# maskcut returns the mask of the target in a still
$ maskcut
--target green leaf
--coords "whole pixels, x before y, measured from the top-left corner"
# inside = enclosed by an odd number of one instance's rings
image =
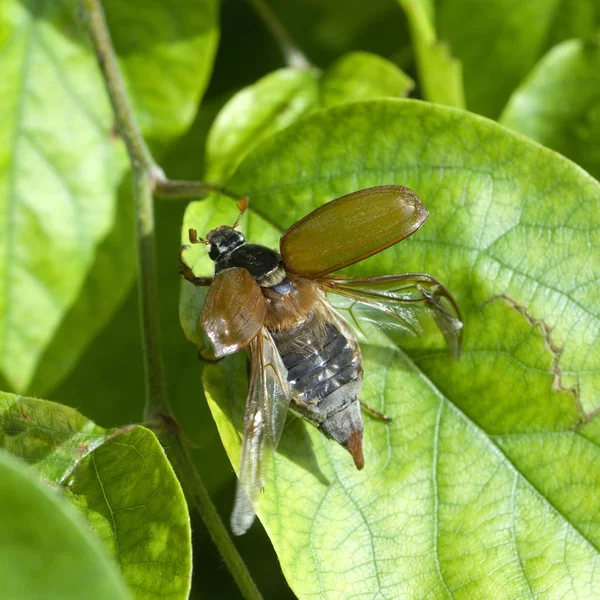
[[[84,522],[69,505],[54,492],[36,481],[24,464],[0,450],[0,578],[2,582],[2,595],[6,598],[42,598],[50,600],[73,600],[85,597],[110,600],[126,599],[130,596],[113,563],[108,557],[98,541],[88,530]]]
[[[374,54],[363,52],[354,52],[346,55],[337,60],[324,74],[321,81],[321,102],[323,107],[328,107],[349,102],[374,99],[380,97],[400,97],[407,96],[414,86],[414,81],[392,63]]]
[[[0,446],[32,464],[43,480],[53,485],[64,486],[70,499],[81,512],[119,564],[125,580],[137,598],[188,598],[191,573],[191,534],[187,506],[180,486],[160,444],[152,432],[140,426],[109,430],[99,427],[72,408],[46,401],[0,393]]]
[[[439,3],[438,18],[438,31],[441,39],[449,43],[453,52],[462,62],[467,107],[471,110],[490,117],[497,118],[516,87],[520,85],[543,54],[557,44],[572,38],[594,39],[600,26],[600,4],[595,0],[534,0],[526,3],[515,0],[497,0],[493,2],[483,3],[476,0],[446,0]]]
[[[253,211],[241,227],[252,241],[277,247],[276,234],[324,202],[354,190],[381,184],[403,184],[415,190],[431,212],[426,225],[409,239],[349,269],[355,273],[428,272],[441,279],[456,296],[465,321],[465,346],[461,361],[451,361],[440,336],[413,341],[401,351],[374,345],[363,345],[365,378],[362,399],[394,418],[389,426],[365,416],[365,470],[356,472],[346,451],[297,419],[290,419],[270,470],[258,513],[272,540],[289,583],[298,596],[326,598],[380,594],[388,597],[521,598],[587,598],[599,584],[600,524],[595,507],[600,497],[599,422],[592,412],[600,407],[600,346],[600,301],[597,292],[600,264],[599,216],[595,211],[600,185],[575,165],[544,148],[485,119],[464,112],[413,101],[382,100],[336,107],[310,116],[264,141],[245,159],[227,185],[250,196]],[[239,435],[247,386],[243,354],[205,369],[204,381],[211,408],[232,463],[238,465]],[[191,204],[183,228],[200,225],[203,232],[236,209],[223,200],[215,216],[215,205]],[[209,267],[200,256],[203,248],[192,248],[188,256],[199,276]],[[271,223],[263,236],[261,214]]]
[[[224,181],[249,152],[262,140],[319,108],[355,101],[388,96],[396,97],[406,95],[412,87],[413,81],[392,63],[378,56],[363,52],[354,52],[342,57],[320,76],[316,70],[280,69],[268,75],[237,93],[227,102],[214,121],[208,136],[206,148],[206,180],[211,181]]]
[[[317,73],[313,71],[303,71],[295,69],[281,69],[266,76],[253,85],[246,88],[236,94],[223,108],[215,120],[208,137],[206,150],[207,156],[206,180],[211,181],[224,181],[249,151],[264,137],[289,125],[308,112],[314,109],[318,101]]]
[[[97,340],[97,336],[124,300],[134,283],[137,265],[136,258],[136,240],[132,233],[134,229],[133,202],[131,195],[131,181],[128,175],[120,186],[112,228],[97,247],[94,260],[89,269],[74,303],[68,307],[57,330],[41,356],[26,392],[33,395],[46,396],[56,393],[56,388],[80,361],[84,351],[92,339]],[[81,395],[79,387],[76,392],[75,406],[81,406]],[[85,400],[96,394],[96,389]],[[129,422],[112,420],[108,422]],[[106,405],[106,395],[102,402]]]
[[[465,106],[462,73],[462,67],[460,61],[453,57],[448,46],[437,39],[433,18],[434,8],[433,4],[427,0],[398,0],[405,12],[409,22],[418,69],[420,82],[424,99],[437,103],[461,108]]]
[[[466,104],[469,110],[494,118],[498,116],[513,90],[532,67],[540,56],[561,0],[534,0],[526,2],[519,0],[496,0],[492,2],[482,2],[478,0],[446,0],[440,4],[437,16],[437,26],[440,38],[449,44],[453,53],[462,63]]]
[[[97,423],[103,423],[110,427],[138,421],[144,409],[144,391],[145,379],[139,321],[137,288],[130,291],[125,301],[114,316],[80,357],[76,366],[58,386],[52,394],[53,401],[73,407]]]
[[[524,134],[572,159],[598,178],[600,174],[600,47],[598,42],[587,44],[579,40],[572,40],[563,43],[553,49],[545,56],[511,97],[500,119],[501,123]]]
[[[107,441],[111,433],[90,421],[74,409],[48,401],[0,393],[0,447],[25,460],[34,466],[41,478],[47,482],[56,485],[62,485],[79,462],[88,454]]]
[[[129,3],[118,0],[105,0],[104,7],[121,68],[127,83],[127,91],[142,130],[145,134],[164,142],[184,132],[193,120],[201,97],[206,88],[210,76],[219,38],[218,21],[219,3],[215,0],[204,0],[196,3],[185,0],[153,0],[144,3],[143,9],[134,3]]]
[[[0,204],[4,215],[0,249],[0,371],[14,389],[26,390],[42,353],[56,331],[66,310],[75,300],[93,260],[97,246],[111,228],[114,215],[114,191],[127,167],[122,145],[112,137],[110,111],[92,54],[61,33],[69,13],[64,3],[43,3],[28,5],[10,0],[3,6],[0,26],[5,33],[0,44],[0,70],[3,74],[0,90],[4,111],[0,120]]]
[[[14,391],[31,390],[34,378],[36,394],[49,390],[68,372],[83,349],[115,311],[133,281],[134,267],[128,243],[115,252],[114,245],[124,227],[131,231],[130,221],[115,222],[124,215],[116,210],[117,192],[129,167],[122,144],[114,132],[114,120],[85,30],[77,20],[76,3],[66,0],[51,3],[7,0],[0,15],[0,63],[3,110],[0,122],[0,206],[4,216],[0,256],[0,372]],[[126,81],[145,134],[165,144],[191,122],[211,67],[217,40],[216,0],[194,5],[179,0],[136,12],[119,2],[109,2],[106,7]],[[64,320],[65,325],[56,341],[57,332]]]
[[[191,534],[188,510],[180,485],[155,435],[147,429],[138,426],[128,432],[113,438],[99,447],[79,464],[67,482],[72,501],[77,505],[120,565],[123,576],[136,598],[144,599],[161,598],[184,599],[188,597],[191,583]]]

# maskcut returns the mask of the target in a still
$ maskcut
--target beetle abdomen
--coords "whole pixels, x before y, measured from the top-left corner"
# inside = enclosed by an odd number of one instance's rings
[[[345,337],[332,325],[328,322],[322,346],[309,354],[290,354],[281,357],[288,371],[288,379],[300,402],[308,404],[318,404],[327,399],[335,390],[357,378],[359,374],[359,367],[353,351]]]
[[[358,468],[362,468],[362,441],[363,423],[359,398],[362,379],[362,365],[361,356],[357,346],[353,344],[331,323],[326,323],[324,335],[309,336],[310,330],[302,333],[301,337],[306,337],[306,342],[301,351],[286,351],[290,346],[285,334],[297,336],[299,331],[279,333],[273,336],[288,372],[288,381],[293,391],[292,408],[304,418],[312,422],[328,437],[337,441],[350,451]]]

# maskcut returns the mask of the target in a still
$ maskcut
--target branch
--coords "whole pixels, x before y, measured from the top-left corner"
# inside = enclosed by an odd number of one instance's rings
[[[84,0],[84,4],[90,35],[114,113],[118,128],[127,148],[133,171],[133,193],[135,205],[138,247],[138,274],[141,321],[146,382],[145,422],[156,428],[161,436],[165,437],[174,456],[174,466],[193,504],[200,514],[215,543],[245,598],[253,600],[259,600],[261,596],[219,516],[205,487],[184,445],[181,432],[170,412],[160,350],[155,258],[153,196],[154,188],[178,189],[182,182],[167,182],[163,172],[154,160],[142,135],[127,96],[114,51],[100,0]],[[207,190],[211,184],[193,183],[192,188]]]
[[[98,63],[101,70],[120,133],[127,147],[128,152],[133,164],[138,164],[147,169],[157,168],[139,128],[134,114],[127,97],[105,18],[101,0],[85,0],[85,8],[87,15],[89,32],[94,46]]]
[[[249,0],[255,11],[259,16],[273,35],[279,46],[286,62],[289,67],[301,69],[308,69],[312,68],[312,64],[298,46],[272,9],[268,4],[266,0]]]
[[[181,435],[175,429],[167,440],[172,440],[173,444],[167,447],[167,451],[183,483],[188,500],[194,505],[210,532],[214,542],[219,549],[222,557],[242,593],[247,600],[262,600],[262,597],[251,576],[233,544],[228,530],[221,519],[202,480],[198,475]],[[223,551],[230,546],[232,551]]]
[[[138,287],[146,387],[146,399],[144,415],[144,421],[155,421],[164,413],[169,413],[169,405],[166,388],[160,345],[159,316],[156,284],[155,229],[151,178],[149,169],[136,161],[135,157],[131,156],[133,172],[133,194],[135,206],[138,252]]]

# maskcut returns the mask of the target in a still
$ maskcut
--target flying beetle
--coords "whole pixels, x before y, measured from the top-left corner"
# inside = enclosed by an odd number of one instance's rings
[[[361,353],[351,326],[326,299],[331,294],[341,295],[351,304],[353,320],[360,324],[362,318],[385,327],[419,335],[419,315],[430,313],[455,358],[459,356],[463,325],[458,307],[450,292],[433,276],[417,273],[355,278],[331,274],[373,255],[408,237],[423,225],[429,213],[415,193],[404,186],[386,185],[357,191],[324,204],[290,227],[281,237],[279,251],[247,242],[236,226],[249,203],[246,197],[239,202],[240,216],[232,227],[224,225],[210,231],[204,240],[192,228],[189,232],[190,243],[205,243],[215,264],[215,278],[197,278],[181,258],[181,273],[194,285],[210,285],[200,320],[218,359],[247,348],[250,356],[250,379],[245,411],[241,459],[231,525],[234,535],[245,533],[255,518],[254,505],[263,486],[263,470],[280,440],[288,408],[348,450],[358,470],[364,467],[362,443],[363,429],[360,395],[363,371]]]

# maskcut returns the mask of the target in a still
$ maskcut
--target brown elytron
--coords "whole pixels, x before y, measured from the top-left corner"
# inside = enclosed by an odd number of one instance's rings
[[[249,243],[235,227],[221,226],[209,233],[205,241],[198,238],[195,230],[190,230],[190,243],[202,242],[210,246],[209,255],[215,262],[215,279],[210,285],[202,314],[202,324],[218,358],[249,347],[251,372],[244,422],[244,432],[237,493],[232,519],[232,532],[242,535],[255,519],[253,506],[263,485],[263,467],[279,441],[288,408],[347,449],[359,470],[364,466],[362,441],[363,427],[360,400],[362,377],[362,359],[358,344],[350,326],[364,321],[416,335],[420,333],[420,316],[431,315],[455,357],[459,355],[462,338],[462,322],[456,302],[443,285],[430,275],[415,273],[365,278],[337,277],[329,274],[385,249],[412,234],[425,222],[428,212],[414,192],[403,186],[379,186],[350,194],[321,206],[291,227],[281,238],[280,254],[266,247]],[[345,297],[353,323],[346,322],[327,300],[328,293]],[[189,267],[183,265],[182,274],[197,286],[208,282],[194,275]],[[240,205],[241,212],[248,206],[245,198]]]
[[[281,238],[280,248],[287,270],[311,278],[328,274],[364,259],[406,238],[420,227],[428,217],[428,212],[414,192],[407,188],[392,185],[375,187],[349,194],[318,208],[288,229]],[[332,232],[324,245],[324,231]]]
[[[238,351],[248,345],[259,333],[263,325],[267,312],[267,308],[261,288],[255,280],[246,269],[237,267],[223,270],[216,275],[206,299],[202,313],[202,325],[214,348],[217,357],[224,356]]]

